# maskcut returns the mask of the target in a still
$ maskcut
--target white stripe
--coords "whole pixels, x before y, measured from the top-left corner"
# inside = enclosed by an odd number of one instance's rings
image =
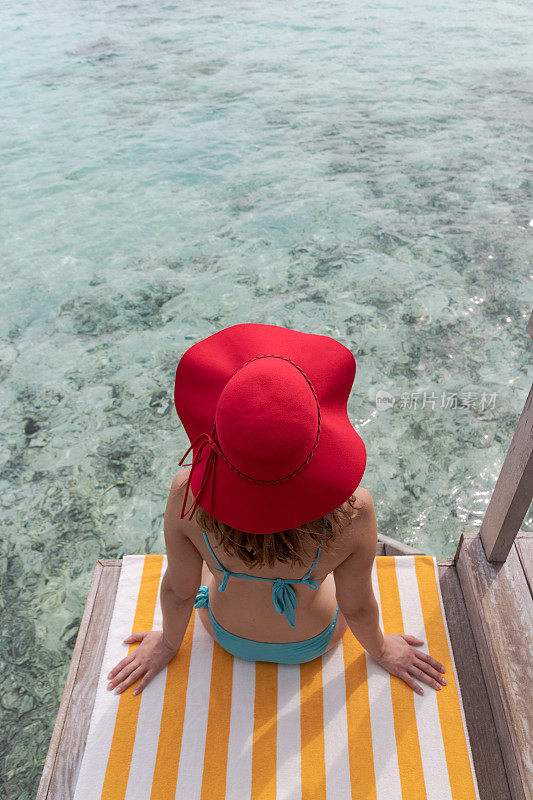
[[[204,628],[198,616],[196,616],[194,627],[188,678],[182,740],[178,771],[177,786],[175,796],[176,800],[200,800],[206,740],[214,641]]]
[[[251,796],[252,776],[252,764],[255,688],[255,663],[234,656],[232,696],[228,750],[228,756],[226,786],[226,800],[244,800]]]
[[[301,800],[302,795],[301,778],[301,742],[300,709],[301,705],[300,694],[300,664],[285,664],[279,663],[278,667],[277,728],[277,772],[276,783],[277,789],[276,800]]]
[[[401,798],[402,794],[397,752],[391,690],[391,677],[387,670],[377,664],[365,650],[370,711],[374,766],[377,794],[377,798]],[[375,559],[372,568],[372,584],[379,610],[379,624],[383,632],[383,623],[376,561]]]
[[[101,796],[112,742],[120,698],[113,690],[107,691],[108,674],[113,667],[128,654],[129,645],[122,642],[132,631],[144,564],[145,555],[125,555],[123,559],[108,636],[97,688],[87,741],[77,781],[74,800],[92,800]]]
[[[473,781],[476,798],[480,800],[478,785],[472,755],[471,748],[464,710],[460,686],[451,643],[441,590],[439,577],[437,561],[435,557],[433,560],[438,593],[447,640],[457,689],[463,728],[467,746]]]
[[[326,796],[328,800],[351,800],[351,786],[349,758],[345,671],[342,641],[339,641],[333,648],[322,656],[322,668],[324,715],[324,733],[326,776]]]
[[[452,800],[452,796],[437,700],[437,691],[419,679],[415,678],[425,691],[423,696],[412,690],[418,733],[418,737],[427,796],[441,800]],[[399,593],[404,633],[413,635],[425,641],[423,645],[414,645],[415,649],[429,653],[417,580],[414,556],[395,556],[394,560]],[[439,691],[447,691],[445,687]]]
[[[167,673],[167,666],[151,679],[141,693],[139,713],[125,800],[141,800],[150,796],[156,761],[163,708]],[[162,612],[160,598],[160,586],[166,567],[166,556],[162,564],[152,627],[153,630],[162,630]]]

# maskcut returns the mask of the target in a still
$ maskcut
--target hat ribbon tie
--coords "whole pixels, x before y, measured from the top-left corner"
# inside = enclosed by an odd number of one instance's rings
[[[189,511],[191,511],[189,519],[191,519],[198,504],[198,500],[203,490],[209,479],[209,475],[213,471],[215,461],[217,456],[222,454],[219,446],[210,434],[203,432],[197,436],[179,462],[180,466],[192,448],[202,439],[199,447],[190,465],[186,464],[183,466],[191,466],[184,497],[180,518],[185,517]],[[203,448],[208,444],[210,450],[201,484],[195,499],[189,509],[185,510],[190,485],[193,472],[200,460]]]

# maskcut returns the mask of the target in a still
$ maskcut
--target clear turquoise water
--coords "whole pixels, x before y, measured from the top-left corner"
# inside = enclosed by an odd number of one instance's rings
[[[530,340],[525,330],[533,299],[528,279],[531,206],[531,59],[526,49],[530,20],[527,2],[384,2],[203,3],[21,2],[2,6],[1,150],[2,284],[0,324],[1,478],[0,708],[2,721],[0,798],[33,798],[36,792],[95,563],[127,553],[164,552],[163,517],[168,488],[188,443],[173,408],[172,389],[177,360],[189,345],[223,327],[243,321],[267,322],[333,336],[353,350],[358,366],[348,412],[368,447],[368,465],[363,482],[374,494],[380,531],[443,558],[453,555],[462,530],[477,531],[532,379]],[[375,397],[381,389],[397,398],[391,409],[377,411]],[[457,396],[458,408],[440,408],[442,394]],[[438,402],[423,405],[423,391]],[[417,408],[401,399],[416,395]]]

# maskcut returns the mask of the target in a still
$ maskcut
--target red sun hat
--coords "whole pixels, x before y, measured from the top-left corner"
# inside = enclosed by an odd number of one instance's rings
[[[361,481],[366,465],[365,444],[348,420],[347,403],[356,372],[355,358],[349,349],[331,337],[303,332],[270,324],[242,323],[225,328],[194,344],[182,355],[176,370],[174,396],[176,410],[191,443],[179,464],[193,451],[193,457],[180,517],[192,518],[197,505],[221,522],[243,532],[262,534],[283,531],[317,519],[335,509],[350,497]],[[190,488],[195,501],[185,510]]]

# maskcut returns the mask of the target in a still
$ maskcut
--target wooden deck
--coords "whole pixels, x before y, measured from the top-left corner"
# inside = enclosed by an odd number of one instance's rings
[[[504,562],[487,562],[480,534],[463,534],[454,559],[482,669],[513,800],[533,800],[533,696],[531,663],[533,658],[533,605],[532,590],[533,568],[533,533],[519,532],[509,549]]]
[[[68,800],[73,797],[78,773],[85,745],[121,567],[121,560],[99,560],[96,565],[87,601],[42,775],[36,800]],[[510,789],[505,766],[487,686],[454,560],[438,561],[440,583],[456,664],[478,782],[481,800],[515,800],[521,795],[512,795]],[[417,551],[388,537],[380,536],[377,555],[411,555]],[[527,573],[531,579],[531,564]]]

